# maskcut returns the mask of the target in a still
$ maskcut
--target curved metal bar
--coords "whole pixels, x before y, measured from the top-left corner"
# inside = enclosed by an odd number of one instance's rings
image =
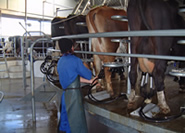
[[[185,77],[185,72],[176,72],[170,71],[169,74],[173,76]]]
[[[1,90],[0,92],[1,95],[0,100],[0,104],[1,102],[2,101],[4,97],[4,94]]]
[[[34,45],[40,41],[49,41],[52,39],[46,38],[42,38],[38,39],[31,45],[30,50],[30,65],[31,79],[31,87],[32,101],[31,99],[32,105],[32,119],[34,123],[36,121],[36,117],[35,112],[36,112],[35,107],[35,100],[34,87],[35,87],[34,84],[34,70],[33,57],[32,59],[33,55],[33,49]]]
[[[27,33],[28,34],[31,36],[31,33],[36,33],[41,35],[42,33],[44,38],[45,37],[49,38],[48,35],[41,31],[26,31],[23,35],[24,37]]]
[[[128,63],[114,62],[107,62],[102,65],[105,67],[111,67],[109,68],[116,67],[122,67],[130,65]]]

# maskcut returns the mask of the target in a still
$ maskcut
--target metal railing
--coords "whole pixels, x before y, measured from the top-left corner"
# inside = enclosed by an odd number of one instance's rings
[[[126,37],[141,36],[139,37],[146,36],[164,36],[162,37],[169,36],[185,36],[185,30],[153,30],[149,31],[129,31],[111,32],[99,33],[83,34],[73,35],[61,36],[52,38],[52,40],[58,40],[62,38],[89,38],[108,37]],[[155,55],[139,54],[135,54],[113,53],[96,52],[82,51],[74,51],[77,53],[93,54],[100,55],[118,56],[135,57],[141,57],[157,59],[176,60],[185,61],[185,57],[175,56],[171,56]],[[43,38],[41,39],[39,39],[32,44],[31,49],[30,56],[31,54],[31,61],[30,65],[31,71],[31,81],[32,99],[32,120],[35,121],[36,121],[35,109],[35,105],[34,88],[34,75],[33,60],[32,55],[33,57],[33,48],[35,44],[39,41],[48,40]]]
[[[34,91],[35,87],[34,84],[35,86],[34,81],[34,71],[33,56],[33,48],[35,44],[41,41],[49,41],[52,39],[48,38],[41,38],[39,39],[38,39],[31,45],[30,50],[30,65],[31,79],[31,88],[32,100],[31,98],[32,106],[32,120],[35,121],[36,121],[36,117],[35,112],[36,112],[35,107],[35,96]]]
[[[4,94],[1,90],[0,93],[0,104],[1,102],[2,101],[4,97]]]

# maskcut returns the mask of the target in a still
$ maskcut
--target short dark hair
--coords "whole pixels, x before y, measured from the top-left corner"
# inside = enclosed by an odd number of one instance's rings
[[[64,53],[62,54],[69,52],[71,49],[73,45],[73,41],[71,39],[65,38],[63,38],[57,41],[59,41],[59,46],[61,53]]]

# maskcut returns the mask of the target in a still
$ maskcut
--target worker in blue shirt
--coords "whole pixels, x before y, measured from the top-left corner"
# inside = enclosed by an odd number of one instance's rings
[[[61,108],[60,119],[58,128],[60,133],[86,133],[88,132],[87,127],[84,108],[83,106],[82,97],[80,90],[80,82],[89,83],[89,84],[93,82],[93,81],[96,77],[92,80],[92,72],[84,66],[80,58],[77,57],[73,54],[74,52],[73,42],[69,39],[64,38],[59,40],[59,47],[62,54],[61,58],[59,60],[57,65],[57,69],[59,76],[59,80],[62,87],[63,91],[61,98]]]

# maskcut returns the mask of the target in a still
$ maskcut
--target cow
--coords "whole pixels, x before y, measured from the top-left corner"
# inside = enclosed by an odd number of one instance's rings
[[[8,51],[11,52],[15,51],[14,55],[15,54],[17,54],[13,56],[19,56],[20,55],[21,47],[21,36],[11,36],[7,39],[11,42],[12,42],[12,45],[7,46],[12,50]]]
[[[67,18],[63,17],[55,17],[51,22],[51,37],[56,37],[68,35],[80,34],[84,33],[88,33],[88,32],[85,21],[85,16],[83,15],[73,15],[69,14]],[[73,43],[74,41],[74,46],[75,50],[81,50],[80,47],[80,45],[76,44],[76,41],[88,41],[88,38],[83,39],[77,38],[79,39],[74,39],[72,38]],[[54,41],[54,49],[59,50],[58,41]],[[61,56],[61,53],[59,52],[52,52],[52,55],[58,57],[56,56]],[[83,57],[82,54],[77,54],[75,55],[81,58]],[[55,68],[55,74],[53,75],[58,75],[56,70]],[[86,64],[84,61],[85,65],[90,66],[90,64]],[[79,25],[79,24],[83,24],[84,25]],[[52,67],[55,67],[53,64]],[[90,58],[90,56],[87,57]],[[54,60],[56,60],[55,58]]]
[[[178,22],[177,18],[179,18],[178,9],[178,3],[174,0],[130,0],[128,6],[127,11],[128,19],[128,23],[131,31],[138,30],[155,30],[176,29]],[[158,105],[162,114],[167,114],[171,111],[166,101],[166,98],[164,92],[164,88],[165,88],[164,84],[165,72],[167,64],[166,60],[153,59],[143,58],[131,58],[131,70],[129,74],[130,79],[131,83],[131,92],[128,99],[128,109],[132,109],[134,104],[136,101],[135,93],[135,88],[137,77],[137,64],[139,64],[139,67],[142,72],[149,73],[153,77],[155,89],[157,92]],[[161,37],[155,36],[157,37],[131,37],[131,50],[133,54],[142,54],[163,55],[170,55],[170,50],[175,44],[175,37]]]
[[[115,9],[110,7],[104,6],[99,6],[101,7],[97,7],[90,10],[86,16],[86,21],[89,33],[107,32],[120,31],[127,31],[128,29],[128,22],[119,21],[111,19],[111,16],[118,15],[123,16],[127,16],[126,11],[125,11],[121,9]],[[100,37],[102,38],[92,38],[92,51],[95,52],[116,52],[119,46],[119,43],[117,43],[111,42],[111,39],[116,39],[114,38],[106,38]],[[104,63],[109,62],[113,62],[115,61],[115,57],[113,56],[95,55],[94,53],[93,58],[95,67],[95,71],[96,75],[98,75],[102,67],[102,62]],[[111,72],[110,72],[108,67],[104,67],[105,78],[107,91],[110,95],[111,97],[115,97],[115,94],[112,87],[111,76]]]
[[[85,22],[86,20],[85,21],[85,16],[83,15],[73,15],[69,14],[67,18],[61,17],[56,17],[52,20],[51,35],[53,37],[68,35],[73,35],[77,34],[88,33],[88,30]],[[77,41],[84,40],[88,41],[88,38],[83,39],[79,39],[79,38],[77,39],[72,39],[74,43],[75,44],[76,42]],[[75,49],[76,50],[80,50],[80,47],[79,47],[75,45]],[[80,57],[81,57],[81,54],[76,55]],[[85,25],[78,25],[79,23],[83,24]]]
[[[51,37],[48,35],[44,36],[29,36],[25,37],[24,35],[24,37],[20,36],[11,36],[9,37],[7,42],[6,43],[5,48],[5,52],[7,53],[11,53],[15,56],[20,56],[21,54],[21,38],[23,38],[23,40],[25,43],[23,43],[23,44],[25,48],[28,47],[24,44],[26,44],[26,40],[29,48],[37,39],[38,39],[46,37],[49,39]],[[46,53],[47,49],[47,47],[52,47],[53,45],[51,41],[47,42],[43,41],[41,41],[37,42],[34,46],[34,50],[38,53]]]

